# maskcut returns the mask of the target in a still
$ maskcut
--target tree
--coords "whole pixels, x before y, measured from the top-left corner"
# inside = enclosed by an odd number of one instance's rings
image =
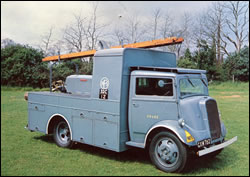
[[[2,49],[1,50],[1,85],[20,86],[45,87],[49,86],[48,75],[49,77],[48,72],[47,63],[42,63],[42,58],[44,57],[42,52],[38,50],[28,46],[16,45],[12,46],[7,46],[6,48]]]
[[[182,44],[174,44],[176,45],[171,45],[167,46],[168,50],[171,52],[172,52],[176,53],[177,59],[178,60],[180,58],[181,54]],[[172,30],[171,28],[170,34],[169,32],[170,36],[181,37],[183,36],[183,31],[181,30],[179,30],[175,28],[173,28]]]
[[[217,80],[218,78],[217,68],[216,63],[216,49],[215,40],[210,48],[209,46],[205,40],[201,40],[201,42],[197,45],[199,45],[200,51],[196,51],[193,59],[197,61],[197,67],[200,69],[206,70],[207,72],[207,73],[208,80]]]
[[[41,45],[39,46],[40,50],[42,50],[45,56],[49,56],[51,54],[49,50],[51,50],[51,45],[53,41],[52,40],[52,36],[54,28],[55,27],[50,27],[49,32],[43,35],[42,34]]]
[[[224,68],[226,71],[226,72],[228,79],[232,79],[233,83],[235,80],[242,81],[249,81],[249,47],[245,46],[244,48],[240,50],[240,53],[236,52],[230,54],[226,60],[225,65],[224,63]]]
[[[114,31],[112,35],[112,37],[113,35],[115,39],[113,40],[118,41],[118,44],[116,45],[122,45],[124,41],[125,37],[124,36],[123,30],[115,27]]]
[[[224,12],[222,6],[220,2],[215,2],[213,5],[213,10],[212,12],[213,16],[210,16],[211,21],[214,25],[215,23],[215,31],[214,38],[216,46],[217,64],[217,65],[221,65],[223,62],[223,58],[221,54],[222,46],[222,35],[224,19]],[[224,47],[224,51],[226,50]],[[226,53],[228,53],[227,50]]]
[[[222,34],[226,30],[224,26],[225,24],[225,14],[222,2],[214,2],[204,13],[202,16],[203,21],[201,25],[205,27],[203,27],[204,40],[205,38],[211,47],[212,46],[214,42],[215,46],[216,52],[216,62],[218,66],[222,64],[223,62],[223,58],[224,54],[228,54],[227,47],[227,43],[224,38]]]
[[[237,52],[239,53],[241,49],[243,44],[248,38],[249,32],[247,32],[249,29],[249,16],[248,18],[249,10],[249,2],[239,1],[229,1],[224,4],[224,8],[226,9],[227,14],[226,23],[228,28],[230,32],[224,32],[223,34],[226,39],[233,44]]]
[[[184,39],[184,40],[183,44],[172,45],[168,46],[169,51],[171,52],[175,52],[177,56],[177,59],[179,59],[182,54],[183,52],[184,54],[184,47],[187,48],[189,48],[191,43],[189,38],[191,38],[191,34],[190,34],[192,23],[191,19],[191,15],[188,13],[184,13],[182,16],[182,23],[180,25],[176,26],[175,26],[172,24],[173,27],[170,29],[169,34],[170,36],[183,37]]]
[[[161,16],[161,10],[162,9],[158,8],[154,10],[153,13],[153,39],[154,41],[157,37],[157,35],[159,24],[159,23]]]
[[[93,6],[93,12],[90,18],[87,23],[88,24],[84,34],[85,34],[86,43],[86,47],[89,51],[90,50],[96,49],[97,45],[97,43],[100,39],[101,38],[105,36],[104,32],[104,28],[109,25],[108,24],[104,24],[99,22],[98,19],[97,11],[98,7],[98,3],[94,3]]]
[[[193,18],[190,13],[185,12],[182,17],[183,21],[182,19],[182,24],[180,25],[182,30],[182,37],[185,39],[183,45],[184,43],[184,47],[189,49],[191,46],[191,28],[193,25],[193,23],[192,18]]]
[[[67,61],[62,61],[53,66],[53,81],[64,80],[65,80],[67,76],[74,74],[76,74],[76,67],[75,65],[81,66],[81,61],[77,59],[73,59],[75,60]]]
[[[206,16],[202,15],[204,14],[200,14],[196,16],[196,20],[195,20],[194,24],[191,29],[193,34],[192,37],[191,35],[193,41],[195,42],[197,46],[197,51],[199,56],[200,51],[200,47],[199,43],[200,44],[202,40],[204,40],[206,36],[204,27],[204,23]]]
[[[162,21],[159,28],[160,30],[161,36],[164,38],[169,37],[169,34],[171,30],[171,27],[173,23],[173,19],[170,14],[171,13],[166,12],[162,17]]]
[[[180,57],[180,59],[178,61],[178,67],[184,68],[195,69],[197,68],[197,64],[195,62],[189,49],[188,47],[185,52],[184,56]]]
[[[1,42],[1,49],[6,47],[9,46],[16,45],[16,44],[12,39],[6,38],[4,39],[2,39]]]
[[[64,30],[64,40],[65,40],[68,47],[72,52],[79,52],[84,50],[84,49],[88,50],[92,50],[97,48],[97,43],[101,38],[105,36],[104,32],[104,28],[108,25],[107,24],[103,24],[98,21],[97,8],[98,10],[98,3],[94,3],[93,5],[93,9],[92,13],[90,17],[84,17],[80,14],[76,15],[75,13],[74,15],[74,19],[75,19],[74,23],[71,24],[67,26]]]
[[[75,53],[75,51],[79,52],[83,50],[84,42],[84,36],[86,32],[85,31],[84,26],[85,28],[84,24],[86,20],[86,18],[81,17],[81,13],[80,15],[74,15],[75,21],[75,22],[67,26],[64,30],[64,35],[63,37],[67,45],[71,52],[74,51]]]
[[[141,41],[143,41],[144,34],[146,33],[146,29],[143,26],[143,24],[141,20],[139,18],[137,13],[126,18],[125,23],[126,34],[126,38],[129,44],[130,43],[135,43]]]

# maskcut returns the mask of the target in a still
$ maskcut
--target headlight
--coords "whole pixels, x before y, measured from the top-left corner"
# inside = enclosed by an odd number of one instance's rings
[[[178,122],[181,127],[184,127],[185,126],[185,122],[184,119],[179,119],[179,121]]]

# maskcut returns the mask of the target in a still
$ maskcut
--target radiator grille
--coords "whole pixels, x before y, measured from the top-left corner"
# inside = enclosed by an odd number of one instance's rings
[[[208,116],[210,131],[212,140],[220,138],[221,130],[220,122],[219,117],[219,115],[216,102],[215,100],[208,100],[206,103],[206,107]]]

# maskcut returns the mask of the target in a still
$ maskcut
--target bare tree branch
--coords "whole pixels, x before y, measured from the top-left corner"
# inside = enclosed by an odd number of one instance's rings
[[[224,4],[224,7],[227,11],[227,18],[226,22],[227,26],[230,30],[233,35],[233,37],[229,34],[231,33],[225,33],[223,34],[229,42],[231,42],[235,47],[237,52],[239,53],[241,48],[243,44],[246,40],[248,36],[248,33],[246,28],[244,28],[249,26],[249,18],[248,20],[247,15],[249,12],[249,3],[242,1],[229,1]]]
[[[53,33],[54,27],[50,27],[49,32],[46,34],[42,36],[40,48],[44,53],[45,56],[48,56],[49,55],[48,51],[51,43],[52,43],[51,38]]]
[[[159,20],[161,17],[161,10],[162,9],[158,8],[154,10],[153,13],[153,22],[154,20],[153,29],[154,27],[153,32],[153,39],[156,39],[157,35],[157,31],[159,22]]]

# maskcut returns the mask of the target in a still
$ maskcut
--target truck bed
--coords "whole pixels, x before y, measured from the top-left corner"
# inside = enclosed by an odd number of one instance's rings
[[[76,98],[74,97],[83,98],[90,98],[91,95],[89,94],[73,94],[58,92],[49,92],[43,91],[45,92],[40,91],[42,92],[29,92],[29,94],[35,94],[42,95],[53,96],[68,97],[72,97]]]
[[[100,147],[118,152],[126,150],[126,146],[125,144],[128,140],[128,131],[125,126],[120,125],[120,102],[113,100],[104,100],[92,98],[90,95],[83,95],[62,93],[48,92],[29,92],[28,101],[29,116],[28,125],[29,130],[42,132],[43,133],[48,134],[48,129],[50,121],[55,116],[60,116],[64,118],[68,123],[72,132],[72,140],[74,141],[83,143]]]

